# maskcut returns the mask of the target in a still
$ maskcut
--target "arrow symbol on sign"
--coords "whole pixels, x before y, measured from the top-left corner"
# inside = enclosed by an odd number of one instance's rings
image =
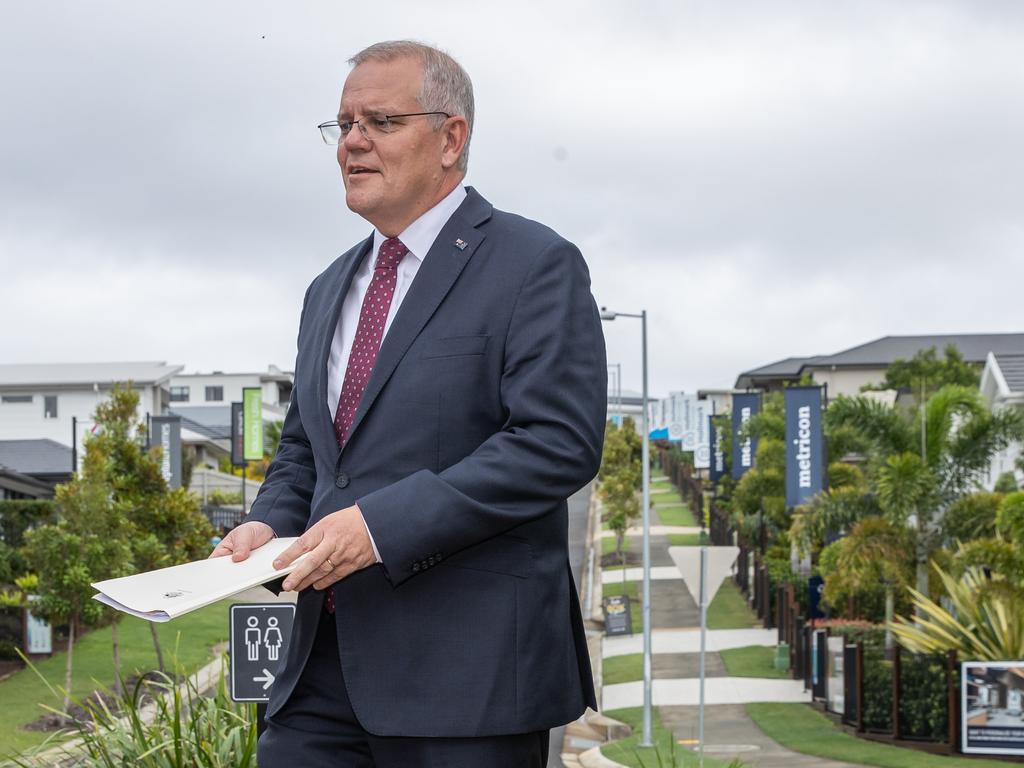
[[[253,682],[264,682],[263,690],[267,690],[275,682],[275,676],[265,668],[261,671],[265,673],[261,676],[253,676]]]

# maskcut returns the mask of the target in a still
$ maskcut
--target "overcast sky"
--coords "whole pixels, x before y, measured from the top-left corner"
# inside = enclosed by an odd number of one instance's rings
[[[763,2],[427,2],[2,2],[0,16],[0,362],[166,360],[190,371],[292,369],[300,304],[307,282],[371,228],[347,209],[333,151],[321,142],[315,125],[334,116],[350,55],[373,41],[409,37],[435,43],[455,55],[475,81],[477,116],[468,181],[497,207],[539,219],[578,244],[589,262],[597,303],[626,312],[649,310],[651,393],[731,386],[740,371],[793,355],[827,354],[887,334],[1024,331],[1020,307],[1024,244],[1024,2]],[[625,387],[640,388],[639,323],[623,320],[605,326],[610,362],[622,364]]]

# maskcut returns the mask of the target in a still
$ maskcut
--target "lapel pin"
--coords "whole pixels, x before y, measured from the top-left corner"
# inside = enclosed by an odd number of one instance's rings
[[[454,245],[461,250],[466,250],[467,244],[463,239],[459,238],[455,240]]]

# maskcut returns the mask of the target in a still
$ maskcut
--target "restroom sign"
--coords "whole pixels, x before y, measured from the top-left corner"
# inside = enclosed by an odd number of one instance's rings
[[[230,658],[231,662],[230,687],[232,701],[267,702],[280,665],[286,654],[295,612],[295,605],[288,603],[269,603],[265,604],[238,604],[230,606]]]

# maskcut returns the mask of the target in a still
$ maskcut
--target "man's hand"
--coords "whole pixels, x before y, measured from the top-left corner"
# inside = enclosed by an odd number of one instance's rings
[[[231,554],[233,562],[239,562],[248,558],[252,549],[258,548],[274,538],[274,530],[264,522],[250,521],[237,526],[226,535],[212,552],[209,558],[219,557]]]
[[[316,589],[321,590],[353,573],[376,563],[376,557],[361,513],[357,506],[351,506],[328,515],[316,523],[283,552],[273,563],[275,568],[282,569],[305,552],[311,552],[288,576],[282,586],[285,591],[300,591],[312,585]]]

